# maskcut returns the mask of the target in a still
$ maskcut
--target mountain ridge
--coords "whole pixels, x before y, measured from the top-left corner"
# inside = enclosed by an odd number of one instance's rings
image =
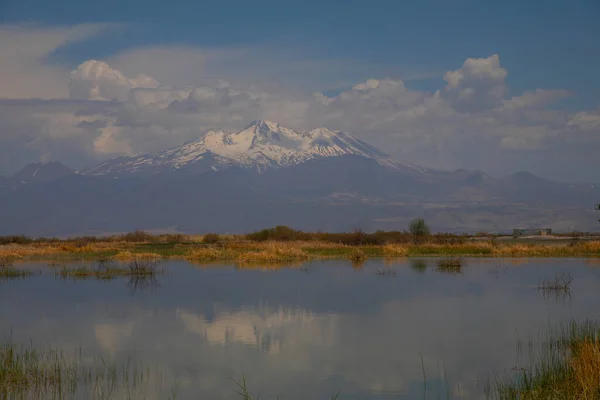
[[[502,178],[496,178],[476,170],[439,171],[402,164],[352,135],[320,128],[307,131],[293,131],[271,122],[258,120],[239,132],[209,131],[199,138],[173,148],[145,156],[115,158],[81,174],[59,163],[30,164],[13,176],[0,179],[0,234],[65,235],[81,232],[177,229],[183,232],[245,232],[281,224],[305,230],[405,229],[408,221],[417,216],[426,218],[433,230],[451,232],[508,232],[517,227],[549,227],[560,231],[597,230],[597,218],[592,207],[600,198],[600,186],[554,182],[527,172],[518,172]]]
[[[347,155],[355,155],[375,160],[384,167],[411,173],[424,173],[426,169],[407,164],[403,164],[366,142],[348,133],[321,128],[299,131],[283,127],[274,122],[263,120],[256,120],[242,130],[235,132],[226,132],[222,130],[209,130],[198,138],[187,142],[180,146],[145,155],[115,158],[83,172],[84,175],[117,177],[135,175],[151,175],[170,170],[184,170],[202,173],[212,170],[217,171],[234,166],[258,170],[262,172],[270,168],[284,168],[298,165],[313,159],[330,158]]]

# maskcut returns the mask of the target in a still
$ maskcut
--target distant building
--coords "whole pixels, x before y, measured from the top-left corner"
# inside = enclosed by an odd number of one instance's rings
[[[543,228],[545,229],[513,229],[513,235],[514,237],[525,236],[544,236],[551,235],[552,231],[552,230],[548,228]]]

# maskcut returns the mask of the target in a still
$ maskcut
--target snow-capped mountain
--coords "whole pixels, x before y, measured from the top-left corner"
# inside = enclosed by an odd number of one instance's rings
[[[84,173],[86,175],[101,176],[147,175],[178,170],[195,172],[216,171],[232,166],[254,169],[262,172],[269,168],[291,167],[314,159],[322,159],[347,155],[364,157],[374,160],[381,165],[393,169],[409,170],[417,173],[423,170],[413,166],[401,164],[386,154],[354,136],[347,133],[320,128],[304,131],[297,131],[283,127],[276,123],[262,120],[257,120],[241,131],[233,133],[221,131],[209,131],[196,140],[190,141],[179,147],[165,150],[153,154],[130,157],[121,157],[110,160]]]

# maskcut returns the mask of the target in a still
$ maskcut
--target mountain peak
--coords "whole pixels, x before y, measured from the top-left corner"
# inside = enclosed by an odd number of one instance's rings
[[[187,171],[202,172],[222,169],[235,166],[262,171],[268,168],[290,167],[314,159],[321,159],[348,155],[362,157],[374,160],[381,165],[391,169],[408,168],[421,173],[417,168],[400,164],[389,156],[363,141],[347,133],[320,128],[304,131],[289,129],[271,121],[258,119],[240,131],[232,133],[214,130],[209,131],[196,140],[188,142],[181,146],[153,154],[110,160],[84,174],[91,175],[117,176],[124,175],[153,174],[159,172],[170,172],[183,169]]]
[[[46,182],[77,173],[76,171],[57,161],[51,161],[49,162],[43,162],[31,163],[27,165],[15,174],[10,177],[22,183],[37,183]]]
[[[255,120],[249,124],[246,128],[247,129],[255,127],[261,129],[267,129],[274,130],[279,129],[279,124],[268,120],[258,119],[259,120]]]

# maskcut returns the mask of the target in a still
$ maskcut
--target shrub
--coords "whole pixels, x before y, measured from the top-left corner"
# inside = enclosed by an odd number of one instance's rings
[[[246,239],[254,241],[270,241],[268,240],[279,241],[307,240],[310,236],[310,235],[303,232],[295,230],[287,226],[280,225],[275,227],[276,228],[265,229],[255,232],[246,235]]]
[[[221,240],[219,235],[214,233],[209,233],[203,236],[202,242],[206,244],[215,244],[219,242]]]
[[[153,241],[154,237],[154,236],[148,233],[141,230],[137,230],[133,232],[132,232],[119,236],[120,241],[131,242],[149,242]]]
[[[31,238],[23,235],[13,235],[11,236],[0,236],[0,245],[11,244],[21,244],[19,245],[29,244],[35,241]]]
[[[430,235],[430,229],[423,218],[414,218],[409,225],[409,229],[410,233],[415,237],[415,241],[420,238]]]

